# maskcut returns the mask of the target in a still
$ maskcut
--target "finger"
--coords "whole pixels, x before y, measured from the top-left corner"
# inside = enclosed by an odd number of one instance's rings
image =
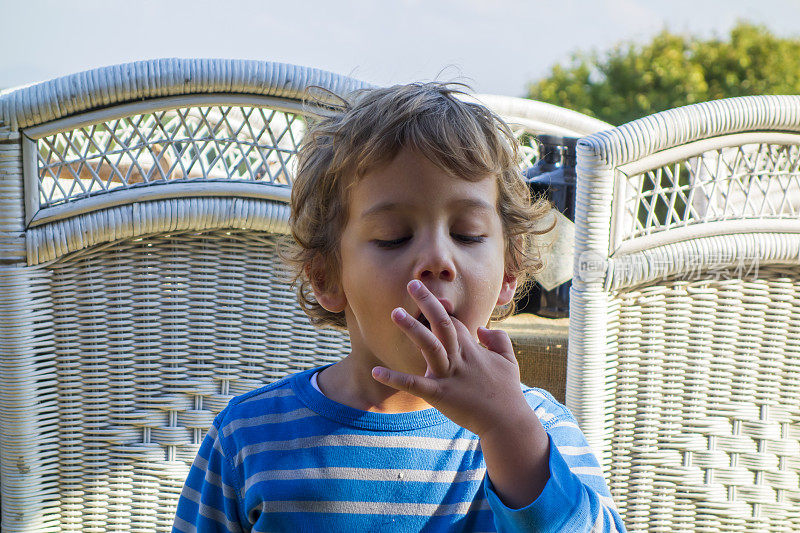
[[[397,308],[392,311],[391,318],[403,331],[420,350],[426,362],[431,373],[437,377],[442,377],[446,376],[449,369],[449,360],[447,352],[440,341],[433,332],[429,330],[402,308]]]
[[[418,280],[412,280],[407,287],[408,292],[414,299],[420,309],[427,319],[431,326],[431,330],[442,343],[445,349],[446,353],[452,353],[458,349],[458,343],[456,330],[454,326],[452,318],[437,297],[422,283]]]
[[[514,354],[514,348],[507,333],[503,330],[495,329],[495,330],[479,327],[477,330],[478,340],[488,349],[501,355],[511,361],[515,362],[516,358]]]
[[[372,368],[372,375],[375,380],[383,384],[398,390],[407,392],[423,399],[431,403],[436,397],[438,389],[438,385],[435,380],[420,376],[405,373],[388,369],[384,367],[379,366]]]
[[[478,344],[473,334],[469,330],[466,325],[455,317],[452,317],[457,336],[457,341],[460,349],[457,352],[461,358],[468,352],[471,345],[477,346]],[[455,361],[457,356],[454,354],[450,354],[451,365]]]

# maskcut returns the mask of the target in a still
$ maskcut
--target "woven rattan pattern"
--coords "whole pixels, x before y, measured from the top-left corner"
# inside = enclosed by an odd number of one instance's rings
[[[533,135],[524,128],[511,124],[513,134],[520,141],[520,168],[523,170],[529,168],[535,164],[539,157],[539,145],[534,135]]]
[[[800,214],[800,146],[761,143],[723,148],[709,151],[639,174],[628,176],[618,170],[619,178],[625,180],[624,219],[620,241],[693,224],[747,218],[797,218]]]
[[[668,280],[656,285],[612,292],[607,334],[612,416],[611,455],[605,466],[611,474],[611,490],[630,531],[800,531],[800,487],[797,473],[800,469],[800,312],[793,302],[800,298],[800,281],[796,267],[762,266],[757,276],[743,279]]]
[[[196,106],[143,113],[56,133],[37,139],[37,165],[40,209],[114,190],[178,180],[250,181],[289,186],[296,169],[296,153],[306,129],[306,120],[302,115],[262,107],[240,106]],[[529,168],[538,159],[538,145],[532,133],[522,126],[516,125],[512,131],[521,143],[520,169]]]
[[[60,132],[42,138],[37,141],[40,207],[47,207],[121,187],[180,179],[237,180],[261,181],[272,184],[289,185],[295,170],[295,153],[306,128],[303,116],[267,108],[244,106],[195,106],[144,113]]]
[[[41,406],[38,421],[46,452],[41,460],[52,465],[43,484],[51,489],[50,519],[57,519],[61,531],[168,531],[172,523],[175,502],[203,436],[215,416],[232,397],[299,370],[336,360],[349,349],[345,335],[332,330],[315,330],[301,311],[286,281],[285,268],[275,254],[275,239],[252,232],[217,231],[206,233],[164,234],[122,241],[75,256],[67,256],[40,272],[36,285],[50,310],[39,318],[40,358],[49,365],[47,395],[40,390]]]

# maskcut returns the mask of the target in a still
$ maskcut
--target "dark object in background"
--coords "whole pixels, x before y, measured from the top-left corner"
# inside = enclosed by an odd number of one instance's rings
[[[541,135],[536,138],[539,142],[539,159],[533,166],[524,172],[524,177],[534,195],[547,197],[560,212],[570,220],[574,222],[576,182],[576,151],[577,137],[565,137],[549,135]],[[550,318],[561,318],[569,316],[569,292],[572,281],[568,281],[550,291],[545,290],[537,282],[519,303],[518,312],[531,313]]]

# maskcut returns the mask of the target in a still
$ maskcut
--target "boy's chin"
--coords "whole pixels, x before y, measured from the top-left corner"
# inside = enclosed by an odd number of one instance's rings
[[[417,348],[415,347],[411,353],[401,361],[385,361],[384,366],[392,370],[409,374],[424,376],[427,369],[427,364]]]

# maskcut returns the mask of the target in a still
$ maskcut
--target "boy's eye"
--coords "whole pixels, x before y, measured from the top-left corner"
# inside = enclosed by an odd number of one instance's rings
[[[389,249],[399,247],[409,239],[409,237],[403,237],[397,239],[387,240],[383,240],[375,239],[373,242],[380,248],[387,248]]]
[[[402,237],[402,238],[387,240],[375,239],[373,240],[374,244],[380,248],[388,249],[397,248],[406,243],[412,237]],[[465,244],[475,244],[484,242],[486,237],[482,235],[476,235],[478,236],[452,233],[451,236],[455,240]]]
[[[451,234],[453,238],[461,242],[469,244],[480,243],[484,241],[485,237],[481,235],[476,236],[459,234]]]

